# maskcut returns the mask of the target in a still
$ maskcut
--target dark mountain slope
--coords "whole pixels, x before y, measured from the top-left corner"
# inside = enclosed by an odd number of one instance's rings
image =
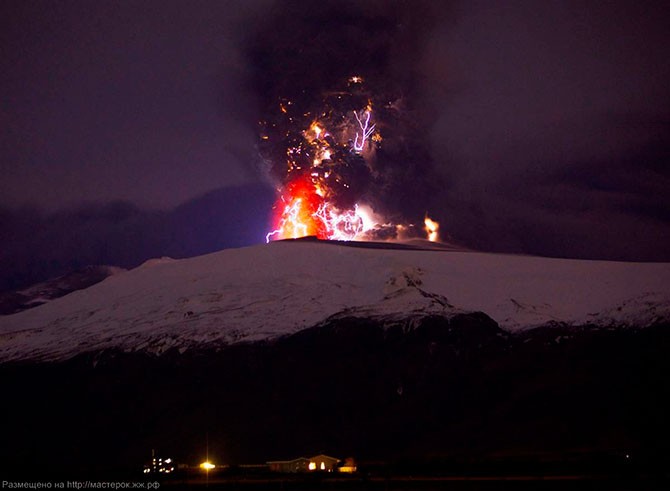
[[[537,329],[510,336],[484,314],[465,314],[451,318],[427,317],[414,330],[401,323],[386,326],[360,318],[341,318],[272,342],[240,344],[213,351],[170,352],[160,357],[111,351],[84,355],[60,363],[7,363],[0,366],[0,378],[6,398],[0,461],[17,475],[35,475],[34,461],[42,474],[72,476],[98,471],[107,477],[116,471],[128,476],[138,471],[153,447],[181,462],[197,463],[202,459],[208,437],[210,457],[218,463],[254,463],[323,451],[341,457],[352,455],[362,462],[439,462],[496,456],[550,455],[559,461],[573,455],[609,455],[613,472],[624,454],[633,455],[644,468],[658,469],[670,462],[669,388],[665,378],[670,371],[670,325],[660,325],[641,330],[570,328]]]

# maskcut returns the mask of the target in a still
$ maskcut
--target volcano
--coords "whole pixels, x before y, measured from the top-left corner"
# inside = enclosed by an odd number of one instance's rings
[[[3,433],[0,460],[21,474],[35,472],[25,463],[40,461],[45,472],[89,472],[139,468],[151,448],[161,448],[183,462],[196,462],[207,434],[211,452],[227,464],[261,462],[321,451],[375,461],[432,460],[466,455],[539,454],[563,455],[576,451],[642,455],[656,462],[667,457],[667,386],[670,309],[670,264],[572,260],[483,253],[425,241],[391,243],[288,240],[179,260],[159,258],[24,312],[0,317],[0,368],[10,424]]]

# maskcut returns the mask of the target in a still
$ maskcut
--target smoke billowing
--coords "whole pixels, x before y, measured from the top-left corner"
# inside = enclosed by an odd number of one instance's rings
[[[260,151],[274,183],[281,189],[296,189],[295,181],[312,180],[318,194],[339,209],[350,209],[361,201],[392,220],[414,223],[421,221],[429,206],[429,199],[441,186],[432,165],[427,130],[431,123],[429,113],[419,109],[418,62],[421,48],[433,26],[448,13],[444,5],[436,2],[344,2],[340,1],[314,2],[299,1],[277,3],[260,28],[249,38],[249,52],[253,67],[253,84],[260,98]],[[319,214],[319,203],[312,203],[311,213]]]

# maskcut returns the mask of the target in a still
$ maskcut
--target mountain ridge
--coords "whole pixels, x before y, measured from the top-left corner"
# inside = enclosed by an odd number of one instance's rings
[[[309,241],[286,241],[228,250],[176,261],[168,258],[147,261],[143,265],[29,311],[0,318],[0,361],[66,359],[83,352],[117,348],[128,352],[146,350],[158,355],[174,348],[182,352],[200,346],[213,348],[237,343],[271,340],[345,317],[359,317],[390,324],[435,315],[448,319],[462,313],[483,312],[505,331],[513,332],[545,325],[575,325],[641,327],[662,323],[670,318],[670,300],[666,285],[670,284],[670,263],[629,263],[557,259],[494,254],[469,251],[375,248],[374,243],[361,247],[342,247],[338,244]]]

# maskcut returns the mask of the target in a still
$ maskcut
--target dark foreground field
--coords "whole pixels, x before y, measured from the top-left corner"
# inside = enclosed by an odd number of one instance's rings
[[[445,489],[459,491],[516,491],[535,490],[542,491],[583,490],[601,491],[666,490],[668,482],[660,479],[645,477],[641,478],[617,477],[551,476],[540,478],[533,476],[478,477],[467,476],[437,477],[428,477],[367,478],[344,480],[313,479],[295,480],[286,480],[278,479],[263,481],[208,479],[210,480],[184,480],[164,481],[159,484],[161,489],[201,489],[259,491],[285,490],[290,491],[315,491],[319,490],[348,491],[436,491]]]
[[[432,484],[448,482],[451,489],[527,489],[566,489],[565,482],[619,482],[663,478],[670,468],[669,385],[666,378],[670,370],[670,326],[662,325],[640,330],[550,327],[510,336],[483,314],[467,314],[450,319],[427,318],[417,328],[383,327],[362,319],[343,319],[270,343],[238,345],[214,351],[171,353],[158,357],[141,353],[93,352],[65,362],[7,364],[0,366],[3,414],[0,447],[0,478],[41,476],[68,479],[86,476],[142,479],[142,467],[153,449],[181,464],[196,465],[208,453],[213,462],[230,466],[223,486],[243,486],[239,465],[325,453],[342,459],[353,456],[359,464],[358,480],[319,482],[319,486],[388,486],[395,489],[431,489]],[[246,482],[246,486],[290,486],[283,478],[265,484]],[[426,481],[407,481],[409,476],[431,478]],[[526,481],[554,475],[554,481]],[[515,478],[511,488],[504,478]]]

